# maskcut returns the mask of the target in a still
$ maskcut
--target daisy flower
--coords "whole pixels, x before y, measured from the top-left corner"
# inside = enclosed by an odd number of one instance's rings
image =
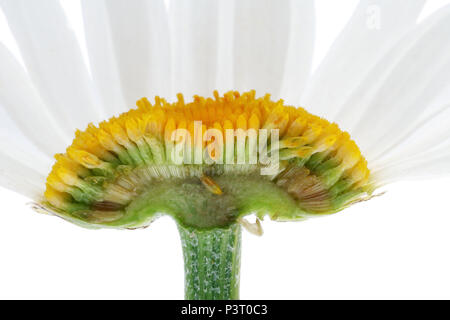
[[[237,299],[239,295],[241,228],[262,235],[261,220],[294,221],[336,213],[378,195],[378,188],[396,181],[440,175],[449,172],[449,124],[450,44],[445,40],[450,34],[450,8],[446,7],[417,23],[426,1],[361,0],[352,17],[314,73],[312,69],[315,22],[314,1],[273,0],[209,1],[81,0],[82,32],[75,35],[59,0],[0,0],[0,5],[18,48],[18,54],[0,44],[0,100],[3,137],[0,152],[0,184],[33,200],[36,211],[54,215],[83,227],[129,229],[148,227],[160,215],[169,215],[176,221],[181,238],[185,267],[185,295],[187,299]],[[245,216],[256,215],[256,223],[250,223]]]

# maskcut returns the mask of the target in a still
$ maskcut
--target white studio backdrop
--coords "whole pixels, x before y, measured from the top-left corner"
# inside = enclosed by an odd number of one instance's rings
[[[243,231],[241,282],[241,299],[396,299],[420,298],[431,299],[450,298],[450,256],[448,252],[450,237],[449,178],[398,183],[388,187],[384,196],[357,205],[337,215],[296,223],[263,222],[264,235],[258,238]],[[29,298],[48,299],[183,299],[183,266],[181,248],[175,224],[170,218],[161,218],[147,229],[132,231],[102,230],[93,231],[80,228],[54,217],[37,214],[26,205],[30,200],[5,189],[0,189],[0,299]],[[316,6],[318,19],[315,64],[322,59],[334,38],[344,26],[357,2],[356,0],[318,0]],[[450,0],[429,0],[422,17],[447,4]],[[0,14],[0,40],[14,48],[3,18]],[[65,10],[74,20],[78,19],[76,0],[64,0]]]

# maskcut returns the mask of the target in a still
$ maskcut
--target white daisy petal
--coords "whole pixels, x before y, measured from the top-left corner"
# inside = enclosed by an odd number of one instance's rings
[[[373,175],[379,185],[385,185],[393,182],[417,179],[440,178],[450,174],[450,155],[448,154],[445,156],[440,156],[434,157],[426,156],[389,166],[380,170],[374,170]]]
[[[42,196],[45,189],[45,176],[33,169],[17,161],[17,159],[13,158],[1,151],[0,152],[0,186],[16,192],[34,200],[39,200]]]
[[[234,1],[221,0],[219,3],[219,11],[217,33],[217,59],[218,61],[216,83],[216,89],[223,93],[231,90],[235,90],[234,83],[234,71],[233,66],[234,62],[233,49],[232,45],[234,37],[233,33],[234,13]]]
[[[342,105],[359,83],[386,52],[402,35],[414,25],[423,7],[425,0],[361,0],[349,23],[335,42],[326,57],[309,83],[305,94],[302,98],[302,104],[308,107],[311,112],[332,120]]]
[[[183,0],[175,0],[170,2],[170,20],[172,44],[173,68],[173,87],[175,92],[181,92],[189,97],[195,94],[206,96],[210,96],[213,91],[217,89],[223,91],[232,89],[232,63],[233,15],[234,1],[213,1],[203,0],[197,1],[194,7],[191,2]]]
[[[190,1],[180,0],[173,0],[170,5],[170,12],[173,64],[173,80],[175,92],[181,92],[189,98],[195,94],[206,96],[210,96],[212,91],[216,89],[219,63],[218,58],[218,46],[219,12],[220,1],[198,0],[194,7]]]
[[[32,199],[37,200],[42,196],[45,185],[45,177],[50,171],[52,161],[50,157],[42,153],[36,145],[27,136],[23,135],[21,131],[9,117],[9,110],[7,110],[0,105],[0,117],[1,121],[0,134],[0,186],[4,187],[24,195]],[[30,159],[34,160],[30,163]]]
[[[9,110],[0,105],[0,117],[1,121],[0,134],[0,149],[11,158],[27,163],[32,159],[36,164],[32,167],[41,173],[48,173],[50,168],[50,164],[52,161],[52,156],[45,153],[27,137],[11,118],[9,114]],[[34,133],[38,135],[38,132]]]
[[[235,2],[234,44],[234,69],[235,89],[242,90],[256,89],[257,94],[271,93],[276,98],[281,97],[292,103],[302,91],[305,80],[309,74],[312,54],[314,25],[314,13],[312,1],[291,1],[248,0]]]
[[[58,0],[29,1],[25,0],[8,1],[2,0],[0,4],[6,16],[8,23],[21,51],[22,56],[31,78],[47,107],[64,125],[67,134],[72,135],[75,128],[84,128],[89,121],[97,121],[103,118],[100,109],[95,107],[88,71],[83,61],[79,46],[72,30],[70,30],[65,16]]]
[[[67,145],[70,141],[70,137],[66,135],[61,125],[47,109],[35,89],[23,68],[6,48],[0,43],[0,77],[0,103],[8,115],[15,123],[20,131],[34,144],[50,157],[55,153],[64,151]],[[0,118],[1,127],[5,129],[6,125],[7,117],[4,116]]]
[[[107,117],[126,111],[127,107],[123,95],[117,58],[115,53],[114,34],[110,24],[109,16],[106,10],[106,6],[105,1],[100,0],[96,1],[88,0],[81,0],[86,42],[91,71],[94,85],[98,93],[100,100],[104,107]]]
[[[450,153],[449,145],[450,143],[450,126],[442,125],[443,123],[447,124],[450,123],[450,105],[442,107],[430,116],[424,119],[417,125],[411,128],[404,139],[399,143],[387,150],[384,156],[377,160],[376,163],[383,164],[395,163],[399,161],[405,161],[408,157],[423,156],[430,154],[436,155]]]
[[[123,111],[135,105],[136,100],[145,96],[151,97],[158,95],[165,97],[169,96],[171,92],[169,37],[169,33],[166,9],[163,1],[154,1],[138,0],[128,1],[118,0],[94,1],[88,0],[82,2],[84,17],[86,23],[87,41],[89,51],[99,50],[97,53],[90,53],[91,65],[98,65],[92,69],[94,78],[100,80],[98,84],[104,101],[108,102],[117,97],[121,100],[119,93],[115,93],[108,97],[112,90],[117,90],[119,80],[125,104]],[[122,101],[115,103],[117,109],[122,108],[116,104]],[[106,60],[104,55],[110,55]]]
[[[285,58],[284,75],[282,80],[282,84],[280,97],[284,99],[289,104],[298,105],[301,96],[306,86],[306,83],[310,75],[312,63],[315,34],[315,26],[314,1],[291,1],[290,18],[290,25],[289,42]]]
[[[373,70],[359,86],[353,95],[344,105],[342,114],[338,115],[336,121],[353,135],[370,162],[386,155],[386,152],[406,138],[412,128],[420,121],[422,116],[430,116],[430,103],[434,98],[447,88],[450,83],[450,43],[441,40],[450,37],[450,7],[429,18],[427,22],[415,29],[401,41],[375,66]]]
[[[416,126],[411,129],[407,136],[398,144],[389,149],[383,157],[372,164],[374,168],[373,171],[380,183],[387,183],[403,179],[412,178],[421,178],[433,176],[440,176],[450,171],[450,126],[442,124],[450,124],[450,104],[442,107],[432,115],[424,119]]]

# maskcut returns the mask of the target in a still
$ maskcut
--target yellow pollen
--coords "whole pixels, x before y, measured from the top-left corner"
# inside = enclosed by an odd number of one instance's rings
[[[217,183],[211,178],[207,176],[202,176],[200,179],[205,187],[211,192],[214,194],[219,195],[220,195],[223,193],[221,189]]]
[[[98,158],[98,157],[85,151],[76,149],[71,147],[67,151],[69,156],[80,164],[89,169],[98,168],[102,165],[102,163]]]

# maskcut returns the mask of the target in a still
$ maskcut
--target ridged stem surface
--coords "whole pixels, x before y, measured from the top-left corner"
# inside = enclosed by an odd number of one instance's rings
[[[233,224],[229,227],[204,230],[181,226],[179,223],[178,227],[181,239],[183,251],[185,271],[185,298],[188,300],[230,300],[239,299],[240,262],[241,244],[241,228],[239,224]]]

